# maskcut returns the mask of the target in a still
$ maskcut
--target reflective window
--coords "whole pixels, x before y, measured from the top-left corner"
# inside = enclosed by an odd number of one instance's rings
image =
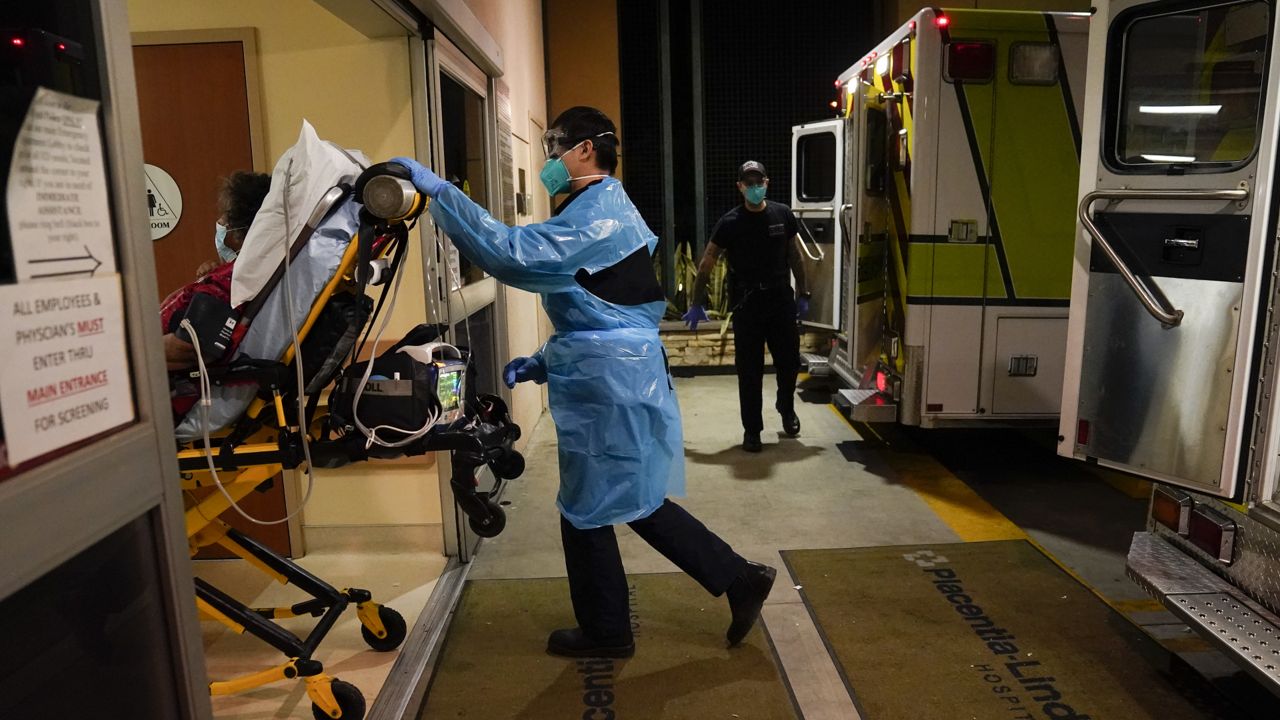
[[[1204,166],[1205,170],[1227,169],[1252,157],[1256,145],[1265,77],[1269,11],[1265,2],[1249,1],[1136,18],[1122,28],[1122,62],[1115,117],[1116,127],[1109,144],[1112,163],[1132,170],[1144,167],[1156,170],[1177,166]]]
[[[801,136],[798,141],[797,154],[799,183],[798,196],[801,200],[819,202],[832,200],[835,194],[836,176],[836,138],[833,132]]]
[[[443,176],[477,203],[489,208],[489,198],[486,175],[487,151],[485,132],[485,98],[443,73],[440,78],[441,112],[441,125],[443,137]],[[460,258],[459,270],[463,286],[484,278],[483,271],[472,265],[464,258]]]

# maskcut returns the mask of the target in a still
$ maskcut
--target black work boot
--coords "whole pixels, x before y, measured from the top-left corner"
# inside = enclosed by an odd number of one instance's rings
[[[761,438],[759,432],[745,432],[742,447],[744,451],[755,453],[761,452],[762,446]]]
[[[553,655],[572,658],[631,658],[635,651],[635,642],[629,638],[626,642],[612,643],[600,643],[591,638],[580,628],[574,628],[554,630],[548,638],[547,652]]]
[[[800,434],[801,426],[800,420],[794,411],[788,412],[781,412],[783,427],[786,434],[791,437],[795,437]]]
[[[730,647],[736,646],[743,640],[755,623],[770,592],[776,576],[776,569],[759,563],[748,561],[745,570],[731,585],[726,593],[732,614],[732,620],[725,636]]]

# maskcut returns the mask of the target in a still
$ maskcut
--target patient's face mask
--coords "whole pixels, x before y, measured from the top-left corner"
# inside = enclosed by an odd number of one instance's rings
[[[230,262],[236,259],[238,252],[230,248],[226,244],[226,235],[228,231],[227,227],[221,223],[215,223],[215,247],[220,258],[225,262]]]

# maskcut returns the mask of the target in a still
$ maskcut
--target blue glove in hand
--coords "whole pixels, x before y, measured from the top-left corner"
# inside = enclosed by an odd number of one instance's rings
[[[692,305],[686,313],[681,318],[687,323],[690,330],[696,331],[698,323],[708,322],[709,318],[703,305]]]
[[[518,382],[532,381],[538,384],[546,383],[547,378],[545,369],[540,361],[531,357],[517,357],[505,366],[503,373],[503,379],[508,388],[513,388]]]
[[[421,192],[433,198],[447,183],[431,170],[411,158],[401,156],[392,158],[392,162],[399,163],[410,171],[412,183]]]
[[[808,315],[809,311],[810,302],[809,298],[802,297],[798,297],[796,301],[797,315],[797,319],[802,319]]]

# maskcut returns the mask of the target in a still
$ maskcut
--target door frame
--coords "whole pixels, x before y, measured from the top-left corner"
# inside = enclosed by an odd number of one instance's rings
[[[253,27],[234,27],[228,28],[135,32],[131,34],[132,46],[147,46],[183,44],[203,44],[237,42],[242,43],[248,106],[251,149],[254,171],[270,174],[272,167],[266,153],[265,135],[263,129],[263,115],[260,86],[260,74],[257,29]]]
[[[443,130],[436,118],[441,102],[439,77],[443,73],[484,98],[484,144],[486,149],[485,180],[488,188],[486,209],[496,216],[501,215],[501,206],[493,80],[441,33],[409,37],[415,146],[418,156],[428,158],[432,167],[441,167],[443,160]],[[436,321],[450,325],[491,306],[495,352],[505,353],[508,340],[505,301],[495,278],[489,276],[458,289],[426,287],[426,305]],[[447,453],[439,453],[437,467],[442,506],[442,530],[446,556],[457,556],[460,561],[469,562],[480,539],[470,530],[465,516],[454,502],[450,483],[452,464]],[[448,267],[437,259],[436,244],[443,236],[431,223],[419,223],[419,235],[424,251],[422,255],[424,278],[442,276],[448,278]],[[481,484],[489,484],[493,478],[487,466],[477,471]]]
[[[803,224],[806,216],[829,216],[832,227],[831,258],[815,262],[830,261],[832,270],[831,301],[831,322],[818,322],[808,318],[802,322],[805,327],[839,331],[846,298],[841,297],[842,264],[842,248],[844,225],[841,219],[844,206],[844,167],[847,118],[836,118],[793,126],[791,147],[792,163],[791,171],[792,209],[802,227],[799,234],[805,247],[818,244]],[[801,198],[799,143],[802,137],[821,135],[829,132],[835,140],[834,157],[833,196],[827,201],[809,201]]]

